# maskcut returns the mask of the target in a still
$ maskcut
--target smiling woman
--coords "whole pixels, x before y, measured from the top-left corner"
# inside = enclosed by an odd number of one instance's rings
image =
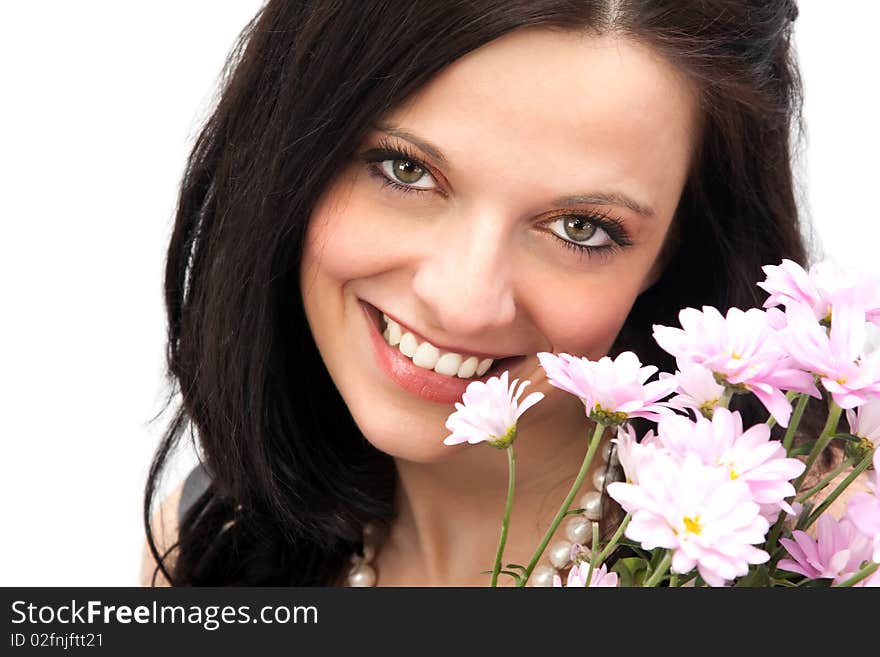
[[[444,445],[446,419],[470,382],[502,374],[530,382],[545,398],[519,420],[517,493],[505,558],[526,564],[580,465],[590,423],[579,400],[549,385],[537,357],[541,351],[599,357],[634,348],[644,361],[667,366],[668,358],[651,341],[651,323],[670,323],[681,306],[755,306],[761,264],[805,258],[792,190],[789,133],[799,110],[798,76],[788,48],[793,2],[553,1],[435,3],[412,1],[397,4],[269,2],[243,34],[218,107],[200,135],[184,181],[166,272],[170,369],[182,395],[180,410],[156,456],[146,497],[145,517],[152,517],[156,483],[176,442],[190,429],[204,458],[205,485],[183,509],[178,534],[157,543],[147,527],[152,557],[165,580],[180,584],[343,584],[352,553],[364,550],[365,527],[385,526],[380,540],[365,543],[375,569],[356,582],[384,585],[481,585],[497,542],[497,523],[509,471],[495,450]],[[597,464],[581,493],[603,488],[605,476]]]
[[[541,351],[575,353],[597,358],[608,353],[637,296],[652,284],[662,268],[662,251],[689,168],[696,139],[697,93],[684,77],[637,42],[620,35],[598,35],[535,28],[512,32],[460,58],[382,119],[382,127],[369,131],[352,162],[333,180],[313,211],[304,252],[301,282],[306,316],[326,367],[362,433],[381,451],[408,461],[474,459],[473,454],[452,456],[437,438],[452,404],[460,399],[469,381],[510,371],[512,377],[535,381],[541,376],[537,355]],[[555,394],[529,415],[522,428],[544,451],[578,446],[587,428],[585,415],[569,400]]]

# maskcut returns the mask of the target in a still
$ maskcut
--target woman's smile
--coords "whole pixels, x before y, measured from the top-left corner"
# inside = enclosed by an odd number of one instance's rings
[[[371,305],[361,300],[375,359],[386,375],[405,391],[429,401],[451,405],[460,399],[468,385],[474,380],[485,380],[506,370],[511,371],[511,377],[516,378],[516,367],[525,361],[525,355],[507,356],[500,354],[485,354],[434,344],[420,334]]]

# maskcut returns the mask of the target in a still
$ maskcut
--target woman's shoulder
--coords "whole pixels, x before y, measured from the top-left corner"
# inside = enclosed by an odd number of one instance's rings
[[[181,520],[187,511],[201,495],[210,483],[210,477],[203,465],[199,464],[194,467],[183,481],[166,496],[153,516],[151,523],[151,529],[159,555],[164,555],[177,541]],[[145,541],[141,571],[141,584],[145,586],[170,586],[169,582],[158,568],[156,561]],[[173,549],[164,560],[166,568],[173,565],[175,554]]]
[[[164,499],[154,514],[151,523],[151,529],[156,548],[160,555],[164,555],[169,548],[176,543],[178,532],[178,509],[185,482],[182,482]],[[157,563],[145,540],[143,548],[143,552],[140,581],[143,586],[170,586],[170,582],[165,577],[161,571],[157,569]],[[166,567],[173,562],[174,555],[172,551],[165,560]]]

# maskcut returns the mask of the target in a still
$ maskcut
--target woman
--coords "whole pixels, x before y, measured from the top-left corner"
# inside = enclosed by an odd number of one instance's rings
[[[158,480],[174,447],[188,430],[196,437],[208,476],[204,493],[185,508],[180,527],[147,527],[159,579],[177,584],[346,585],[351,556],[363,550],[364,527],[384,526],[384,533],[367,532],[372,568],[349,583],[388,585],[486,585],[496,544],[508,466],[494,449],[443,445],[445,420],[468,383],[507,370],[547,396],[521,419],[517,444],[517,489],[505,560],[526,564],[580,465],[589,426],[579,400],[548,385],[535,355],[542,350],[598,357],[627,349],[668,370],[671,364],[650,339],[652,323],[674,324],[678,308],[710,304],[722,309],[759,305],[760,266],[787,258],[805,261],[792,186],[789,135],[799,116],[800,89],[789,45],[794,2],[652,0],[411,2],[269,2],[249,26],[232,58],[221,101],[196,142],[183,183],[166,272],[170,370],[183,402],[155,458],[146,492],[145,519],[151,519]],[[179,498],[171,496],[160,517],[173,518]]]

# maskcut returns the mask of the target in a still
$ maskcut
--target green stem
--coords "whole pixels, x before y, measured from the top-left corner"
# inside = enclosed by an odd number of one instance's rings
[[[599,544],[599,528],[597,522],[591,522],[591,528],[592,536],[591,549],[589,565],[587,576],[583,587],[589,587],[593,576],[593,572],[597,565],[597,555],[596,548]]]
[[[766,545],[766,552],[772,555],[768,572],[772,576],[775,572],[778,559],[776,556],[776,545],[783,528],[786,516],[785,511],[780,511],[780,515],[770,531]]]
[[[733,387],[725,386],[723,391],[722,396],[719,400],[718,407],[728,408],[734,392]]]
[[[789,391],[785,393],[786,399],[790,402],[796,397],[800,394],[793,391]],[[776,419],[771,414],[767,419],[766,423],[769,428],[774,427],[776,423]]]
[[[805,525],[804,530],[814,523],[818,518],[856,478],[870,466],[872,461],[872,454],[868,453],[863,459],[850,473],[819,506],[812,511]]]
[[[872,562],[857,572],[845,581],[838,585],[838,587],[851,587],[876,572],[880,564]]]
[[[698,573],[695,571],[693,571],[689,574],[684,576],[679,580],[676,575],[677,586],[682,587],[698,577]]]
[[[806,394],[800,394],[799,398],[794,410],[788,427],[783,439],[783,445],[786,451],[786,454],[790,454],[791,446],[798,426],[801,420],[810,397]]]
[[[525,586],[531,573],[537,564],[558,526],[567,513],[572,501],[577,493],[590,466],[604,432],[605,427],[602,423],[597,423],[589,444],[588,449],[576,478],[569,492],[525,570],[518,586]]]
[[[806,462],[804,471],[793,483],[797,495],[811,467],[833,438],[842,410],[832,399],[829,403],[829,413],[824,427]],[[808,400],[808,395],[801,395],[793,414],[791,422],[782,442],[787,454],[790,453],[790,449],[797,426],[800,422]],[[785,515],[782,511],[769,533],[766,548],[767,552],[773,554],[785,522]],[[828,483],[823,481],[819,485],[815,486],[803,495],[793,498],[799,501],[806,501],[816,490],[820,490]],[[769,572],[771,576],[775,573],[777,560],[771,559]]]
[[[601,566],[601,565],[618,543],[631,519],[631,514],[627,513],[615,532],[609,541],[609,542],[600,554],[597,560],[597,564]]]
[[[816,460],[825,449],[832,439],[835,433],[842,410],[832,399],[829,403],[829,413],[824,427],[808,457],[804,471],[794,483],[795,491],[799,491],[809,471]]]
[[[491,583],[491,587],[496,587],[499,573],[501,569],[502,557],[507,537],[511,509],[513,500],[515,476],[515,456],[512,443],[506,450],[508,455],[509,473],[508,489],[504,515],[502,523],[501,534],[496,556]]]
[[[651,575],[644,585],[646,587],[654,587],[658,585],[667,571],[671,563],[672,557],[672,552],[668,549],[662,560],[655,571]]]
[[[672,587],[677,587],[678,585],[678,577],[675,573],[671,573],[670,576],[669,586]]]
[[[827,475],[817,484],[813,487],[797,496],[795,501],[802,503],[823,489],[837,476],[847,468],[853,465],[852,460],[846,457],[841,464]]]

